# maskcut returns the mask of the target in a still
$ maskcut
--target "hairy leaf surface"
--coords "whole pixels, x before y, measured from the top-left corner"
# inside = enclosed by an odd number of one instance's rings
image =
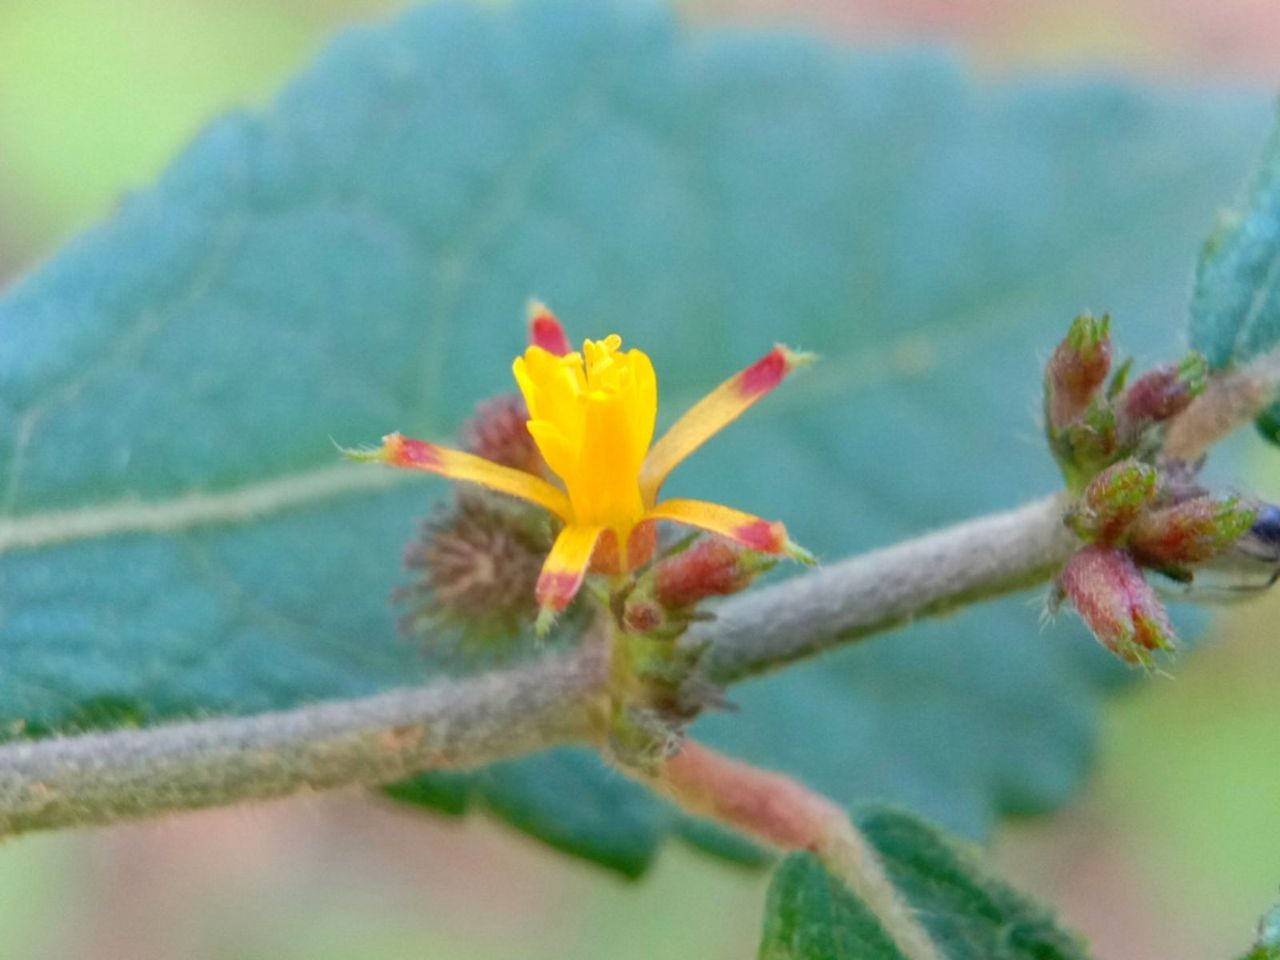
[[[871,809],[858,816],[856,821],[883,861],[889,881],[946,960],[1084,960],[1086,955],[1078,938],[1059,929],[1048,911],[1009,888],[1004,882],[990,875],[977,857],[920,820],[898,811]],[[847,957],[862,960],[903,960],[904,956],[869,907],[810,854],[795,854],[779,865],[770,888],[759,960],[830,960]]]
[[[1276,348],[1280,340],[1280,128],[1273,132],[1240,205],[1219,214],[1217,226],[1203,246],[1197,268],[1191,309],[1190,332],[1192,346],[1206,354],[1214,370],[1239,365]],[[1275,406],[1260,421],[1264,433],[1275,442],[1280,435],[1280,406]]]
[[[1144,91],[1094,82],[979,83],[936,54],[856,52],[802,37],[685,31],[659,8],[539,1],[505,10],[438,4],[342,37],[264,111],[229,115],[210,127],[161,178],[8,292],[0,310],[0,717],[12,736],[196,715],[252,712],[368,693],[441,675],[441,659],[398,636],[389,593],[403,581],[400,553],[444,482],[339,462],[333,445],[373,442],[391,430],[446,440],[480,397],[508,389],[527,297],[547,299],[578,337],[616,332],[650,352],[660,374],[662,421],[780,340],[824,357],[679,470],[667,492],[715,499],[785,521],[798,541],[832,559],[1044,493],[1057,483],[1036,435],[1037,366],[1078,309],[1112,310],[1121,343],[1149,361],[1165,357],[1202,225],[1245,170],[1266,120],[1262,98]],[[739,712],[705,717],[695,734],[741,757],[795,774],[838,799],[888,798],[976,836],[999,814],[1048,809],[1071,795],[1090,757],[1095,701],[1122,674],[1075,628],[1038,629],[1036,601],[1020,598],[907,631],[732,690]],[[742,860],[755,855],[734,838],[688,820],[581,752],[566,751],[405,786],[403,793],[454,810],[474,800],[557,845],[638,873],[669,832]]]

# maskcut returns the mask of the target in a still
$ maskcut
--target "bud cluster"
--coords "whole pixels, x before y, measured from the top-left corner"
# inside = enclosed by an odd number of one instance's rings
[[[1101,643],[1128,663],[1149,665],[1153,651],[1171,649],[1176,641],[1165,610],[1143,574],[1144,567],[1183,582],[1191,582],[1196,566],[1213,560],[1231,548],[1254,524],[1258,508],[1235,497],[1215,498],[1195,482],[1195,468],[1160,457],[1165,423],[1182,411],[1205,386],[1206,366],[1203,356],[1193,353],[1179,363],[1157,367],[1128,384],[1128,363],[1112,377],[1109,321],[1086,315],[1078,317],[1048,363],[1045,378],[1045,424],[1049,445],[1075,498],[1063,521],[1084,543],[1056,578],[1053,605],[1069,600]]]
[[[616,654],[625,660],[626,672],[636,686],[613,725],[616,750],[626,747],[617,741],[630,729],[663,729],[673,734],[707,706],[723,706],[722,692],[696,674],[704,649],[680,642],[690,624],[710,615],[698,609],[702,601],[742,591],[776,563],[777,556],[751,550],[715,535],[699,534],[666,552],[615,595],[613,606],[617,629]]]
[[[1057,346],[1046,368],[1044,387],[1045,430],[1051,450],[1072,492],[1080,492],[1092,477],[1107,466],[1132,455],[1147,460],[1161,447],[1164,423],[1182,411],[1205,387],[1208,367],[1203,356],[1193,352],[1180,362],[1150,370],[1131,384],[1126,384],[1130,366],[1127,362],[1111,376],[1110,318],[1084,314],[1075,319],[1066,338]]]

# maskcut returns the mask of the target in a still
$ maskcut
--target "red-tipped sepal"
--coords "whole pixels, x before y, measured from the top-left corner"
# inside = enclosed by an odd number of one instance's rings
[[[382,446],[374,450],[344,450],[347,457],[354,460],[381,462],[397,468],[413,469],[437,474],[459,481],[471,482],[542,506],[566,521],[572,518],[571,506],[566,494],[543,479],[521,470],[499,464],[476,455],[394,433],[384,436]]]
[[[744,400],[752,401],[778,386],[788,374],[798,366],[810,362],[814,359],[813,354],[789,349],[785,345],[778,344],[762,357],[741,371],[727,382]]]
[[[812,361],[815,356],[778,345],[762,357],[718,386],[692,406],[651,448],[642,467],[640,480],[642,494],[648,502],[656,499],[660,487],[672,470],[695,450],[782,382],[793,370]]]
[[[539,608],[536,628],[539,635],[545,634],[558,614],[570,604],[581,588],[587,574],[596,545],[604,531],[601,527],[569,524],[562,529],[544,563],[536,583],[535,595]]]
[[[1154,651],[1173,649],[1176,639],[1165,610],[1133,560],[1127,553],[1111,547],[1090,545],[1077,552],[1067,563],[1057,580],[1057,598],[1069,600],[1100,643],[1127,663],[1150,666]]]
[[[564,356],[572,352],[569,340],[559,320],[542,302],[534,300],[529,303],[528,310],[529,343],[558,356]]]
[[[753,515],[719,504],[687,499],[675,498],[658,504],[646,513],[646,520],[668,520],[719,535],[749,549],[769,554],[785,555],[802,563],[811,564],[815,562],[813,555],[792,541],[782,523],[768,521]]]

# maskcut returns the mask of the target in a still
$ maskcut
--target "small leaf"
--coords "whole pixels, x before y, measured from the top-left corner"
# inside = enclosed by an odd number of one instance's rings
[[[1190,320],[1191,346],[1205,354],[1212,369],[1220,370],[1241,364],[1280,346],[1280,126],[1272,133],[1241,205],[1220,215],[1219,222],[1203,246],[1196,273]],[[1276,405],[1259,417],[1259,428],[1264,437],[1276,443],[1273,425],[1280,416],[1280,405]]]
[[[923,926],[944,960],[1084,960],[1086,954],[1080,940],[1058,928],[1049,912],[1011,889],[1002,881],[988,873],[976,856],[922,821],[901,812],[872,808],[857,815],[856,822],[879,854],[899,897]],[[769,893],[759,957],[763,960],[832,960],[845,957],[860,960],[905,960],[872,911],[810,853],[789,856],[777,869]]]
[[[1212,369],[1220,369],[1243,362],[1273,348],[1280,340],[1280,127],[1273,132],[1241,206],[1221,214],[1215,230],[1204,243],[1196,273],[1191,310],[1190,335],[1193,347],[1206,355]]]

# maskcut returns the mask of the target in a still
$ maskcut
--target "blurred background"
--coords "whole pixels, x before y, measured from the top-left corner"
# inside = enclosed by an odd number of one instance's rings
[[[157,824],[17,839],[0,852],[0,956],[9,960],[277,960],[474,958],[478,960],[566,960],[697,957],[714,960],[754,956],[767,880],[671,846],[644,880],[634,884],[558,855],[482,818],[451,822],[351,793],[176,817]],[[1280,697],[1280,659],[1274,655],[1280,594],[1221,613],[1207,645],[1176,663],[1173,677],[1153,676],[1108,707],[1093,781],[1076,802],[1053,818],[1009,825],[997,839],[996,855],[1011,879],[1054,905],[1103,958],[1175,960],[1234,956],[1248,943],[1255,918],[1280,893]],[[260,104],[342,24],[391,14],[402,4],[378,0],[0,0],[0,288],[81,228],[107,213],[121,192],[145,184],[210,117],[231,106]],[[1030,70],[1090,70],[1165,85],[1273,89],[1280,85],[1280,6],[1269,0],[737,0],[690,0],[677,5],[688,22],[805,26],[854,44],[938,43],[958,50],[978,71],[995,77]],[[1250,486],[1280,500],[1280,454],[1254,447],[1245,468]]]

